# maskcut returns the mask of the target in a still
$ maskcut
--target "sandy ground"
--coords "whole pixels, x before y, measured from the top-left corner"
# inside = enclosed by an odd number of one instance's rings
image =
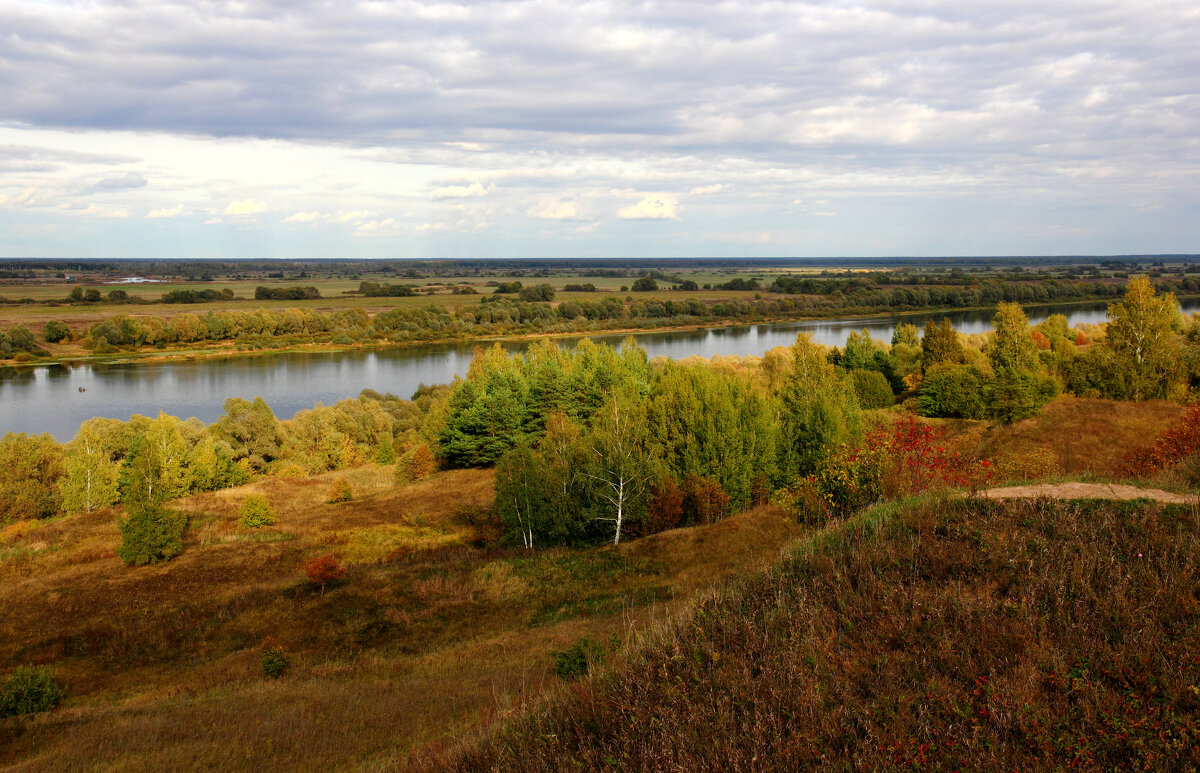
[[[1121,500],[1148,499],[1168,503],[1197,504],[1199,498],[1195,495],[1184,495],[1157,489],[1143,489],[1127,485],[1113,484],[1069,482],[1067,483],[1043,484],[995,488],[979,492],[980,496],[991,499],[1036,498],[1044,497],[1060,499],[1098,499]]]

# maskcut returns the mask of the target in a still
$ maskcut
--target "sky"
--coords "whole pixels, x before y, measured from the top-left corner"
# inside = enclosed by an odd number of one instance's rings
[[[997,0],[915,0],[911,2],[569,2],[557,0],[481,2],[246,0],[0,0],[0,257],[557,257],[1018,255],[1200,252],[1200,4],[1196,0],[1116,2]]]

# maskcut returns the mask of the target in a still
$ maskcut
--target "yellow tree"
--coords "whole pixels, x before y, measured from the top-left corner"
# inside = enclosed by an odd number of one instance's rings
[[[1125,296],[1121,302],[1109,305],[1106,345],[1114,357],[1116,396],[1137,400],[1165,397],[1170,387],[1170,377],[1175,367],[1174,329],[1181,321],[1178,304],[1173,293],[1158,295],[1147,277],[1139,276],[1131,279]]]

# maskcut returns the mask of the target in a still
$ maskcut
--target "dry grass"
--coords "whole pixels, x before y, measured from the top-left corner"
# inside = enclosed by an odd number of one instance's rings
[[[1007,427],[988,427],[984,422],[945,422],[958,441],[972,456],[994,460],[998,471],[998,480],[1033,480],[1063,476],[1093,475],[1103,478],[1118,475],[1127,454],[1151,441],[1158,433],[1174,424],[1186,409],[1178,404],[1165,401],[1129,402],[1062,396],[1045,406],[1038,415]]]
[[[769,571],[722,587],[680,619],[622,653],[607,672],[558,692],[552,700],[515,715],[483,743],[424,759],[414,767],[471,771],[918,770],[1195,770],[1200,764],[1200,513],[1193,507],[1116,503],[938,501],[927,499],[883,508],[812,536]]]
[[[310,478],[261,481],[244,487],[196,496],[175,504],[192,517],[183,555],[166,564],[138,569],[123,567],[116,557],[116,514],[109,511],[5,530],[0,536],[0,670],[29,662],[47,664],[68,690],[65,705],[48,715],[0,721],[0,765],[16,770],[112,769],[129,770],[204,769],[295,770],[395,766],[414,748],[439,747],[502,718],[556,682],[549,653],[582,637],[623,637],[692,592],[743,568],[768,562],[800,529],[772,508],[761,508],[712,526],[667,533],[620,548],[526,552],[488,545],[489,528],[472,526],[460,507],[490,503],[493,475],[487,470],[450,471],[395,489],[390,468],[369,466]],[[307,584],[299,567],[304,559],[327,553],[337,555],[349,568],[347,578],[321,593]],[[265,495],[276,514],[276,525],[254,530],[238,527],[238,507],[248,494]],[[260,644],[268,634],[284,646],[291,664],[278,682],[261,675]],[[352,502],[326,504],[329,483],[335,476],[347,476],[356,494]]]

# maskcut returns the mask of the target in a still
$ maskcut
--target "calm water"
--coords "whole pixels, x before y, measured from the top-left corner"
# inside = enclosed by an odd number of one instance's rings
[[[409,397],[420,384],[447,383],[466,372],[474,347],[473,343],[339,353],[278,354],[217,360],[150,364],[55,366],[6,371],[0,375],[0,432],[50,433],[63,442],[73,437],[81,422],[96,415],[127,420],[133,413],[154,416],[161,410],[184,418],[195,416],[209,424],[219,418],[226,397],[263,397],[281,419],[320,402],[327,404],[358,395],[365,388]],[[805,331],[821,344],[842,346],[851,331],[867,328],[875,339],[889,340],[898,320],[886,318],[829,320],[642,334],[636,337],[650,355],[677,359],[693,355],[759,355],[773,347],[792,344],[798,332]],[[927,319],[948,316],[961,332],[978,333],[990,329],[991,311],[906,317],[902,321],[923,325]],[[1105,304],[1060,308],[1071,324],[1104,322]],[[1030,310],[1034,324],[1056,311],[1051,307]],[[593,340],[620,343],[621,336],[593,336]],[[1184,312],[1200,310],[1200,303],[1185,304]],[[507,348],[519,350],[527,344],[514,342]]]

